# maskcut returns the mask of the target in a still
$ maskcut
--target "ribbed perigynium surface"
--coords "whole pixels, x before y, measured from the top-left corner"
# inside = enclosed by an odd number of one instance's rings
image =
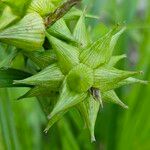
[[[49,9],[53,9],[53,4],[47,5],[48,0],[42,0],[35,4],[36,0],[33,1],[27,10],[27,14],[14,24],[1,30],[0,31],[0,41],[9,44],[19,52],[21,52],[26,61],[26,70],[31,71],[33,75],[11,69],[0,70],[0,87],[11,86],[27,86],[32,88],[27,93],[18,99],[34,96],[38,98],[43,107],[43,109],[48,115],[49,122],[45,130],[46,133],[52,125],[61,118],[67,112],[72,108],[76,108],[80,112],[82,117],[83,117],[91,135],[91,140],[95,141],[94,128],[98,112],[104,101],[116,103],[124,108],[129,108],[117,96],[114,90],[121,86],[136,83],[148,83],[146,82],[132,77],[142,72],[130,71],[126,71],[115,68],[116,63],[120,60],[126,57],[125,55],[113,56],[114,49],[120,35],[124,32],[126,28],[117,26],[112,29],[102,37],[95,41],[91,39],[87,31],[85,21],[87,15],[77,10],[77,12],[70,12],[63,18],[57,21],[57,22],[47,29],[44,27],[44,23],[42,17],[47,14]],[[78,19],[72,33],[67,25],[72,22],[71,18]],[[8,58],[14,58],[16,55],[16,51],[15,54],[10,54]],[[8,21],[2,25],[8,25]],[[10,73],[10,71],[14,73],[13,77]],[[6,62],[11,62],[7,60]]]
[[[94,79],[93,76],[94,78],[93,74],[93,70],[87,66],[83,64],[79,64],[70,71],[67,77],[67,83],[69,87],[72,91],[75,91],[79,93],[85,92],[92,87]]]

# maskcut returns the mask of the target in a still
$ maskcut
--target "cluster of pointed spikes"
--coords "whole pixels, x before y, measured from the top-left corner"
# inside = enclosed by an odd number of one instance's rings
[[[49,98],[50,104],[52,106],[47,106],[49,109],[47,113],[49,122],[45,130],[46,133],[53,124],[63,117],[64,114],[72,108],[76,108],[81,114],[90,133],[92,141],[95,141],[94,128],[99,109],[103,108],[103,102],[112,102],[121,106],[124,108],[129,108],[117,96],[114,90],[122,86],[135,83],[139,83],[146,84],[147,82],[132,77],[141,73],[141,71],[126,71],[115,68],[116,63],[120,60],[126,57],[126,55],[113,56],[114,49],[120,35],[125,31],[126,27],[124,26],[116,26],[103,36],[98,39],[99,40],[94,41],[90,38],[85,21],[89,17],[95,17],[86,14],[75,8],[47,29],[44,25],[43,16],[47,15],[49,11],[54,9],[54,4],[46,5],[50,0],[34,0],[29,6],[25,15],[18,21],[14,24],[7,27],[7,25],[11,22],[7,19],[4,24],[0,26],[1,27],[0,34],[0,41],[4,43],[13,45],[20,52],[34,64],[36,73],[26,78],[19,80],[17,79],[13,81],[13,86],[28,86],[32,88],[29,91],[18,99],[30,97],[40,97],[38,96]],[[73,29],[66,25],[73,20],[77,20]],[[48,44],[48,49],[44,49],[43,45],[46,36]],[[9,16],[13,16],[11,11],[7,7],[3,10],[9,12]],[[18,16],[12,18],[16,19]],[[44,1],[46,3],[40,3]],[[37,67],[39,71],[36,71]]]

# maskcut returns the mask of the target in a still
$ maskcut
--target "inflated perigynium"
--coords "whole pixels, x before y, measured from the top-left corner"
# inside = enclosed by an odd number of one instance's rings
[[[12,26],[11,26],[0,31],[0,41],[6,43],[16,46],[16,48],[23,49],[22,53],[35,64],[40,68],[40,71],[29,77],[24,79],[22,78],[17,78],[14,80],[13,85],[24,85],[32,87],[26,94],[19,98],[23,98],[37,96],[35,97],[41,96],[49,98],[52,104],[43,109],[47,110],[49,122],[45,130],[46,133],[52,125],[61,118],[67,112],[72,108],[76,108],[81,114],[84,119],[91,136],[91,140],[95,141],[94,128],[98,112],[102,105],[102,102],[106,101],[116,103],[124,108],[128,108],[118,97],[115,92],[114,89],[124,85],[135,83],[140,83],[144,84],[148,82],[140,80],[132,77],[142,72],[138,71],[127,71],[116,69],[115,64],[121,59],[126,57],[125,55],[113,56],[113,51],[119,37],[127,28],[118,26],[109,31],[107,34],[95,41],[91,42],[92,41],[88,36],[85,23],[85,17],[84,12],[79,18],[74,28],[73,35],[71,32],[65,21],[65,17],[59,20],[49,28],[45,29],[43,20],[41,16],[45,16],[48,12],[49,9],[53,9],[53,4],[49,5],[45,11],[42,11],[46,5],[38,3],[35,5],[36,0],[34,0],[31,4],[27,11],[28,12],[22,19]],[[49,49],[45,50],[42,46],[44,42],[45,34],[49,42]],[[72,18],[74,18],[74,13],[72,13]],[[42,8],[38,9],[39,4]],[[14,77],[10,79],[15,79]]]
[[[35,13],[30,13],[23,17],[20,21],[13,25],[7,28],[2,30],[0,33],[0,41],[16,46],[17,48],[21,48],[27,50],[36,50],[42,47],[43,41],[44,43],[45,33],[45,29],[43,20],[39,14]]]

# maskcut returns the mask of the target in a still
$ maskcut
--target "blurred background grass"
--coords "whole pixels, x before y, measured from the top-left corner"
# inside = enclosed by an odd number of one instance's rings
[[[84,128],[84,124],[79,115],[75,110],[70,111],[67,115],[54,126],[46,136],[43,132],[46,123],[46,119],[36,99],[28,99],[21,101],[16,101],[16,98],[24,93],[27,89],[24,88],[20,89],[17,88],[13,89],[0,89],[0,150],[75,150],[80,150],[78,149],[87,150],[150,150],[150,119],[149,115],[150,111],[150,86],[134,85],[133,86],[120,89],[117,91],[121,99],[129,105],[129,110],[124,110],[118,106],[111,104],[105,104],[104,108],[100,112],[96,123],[96,127],[95,131],[97,140],[96,143],[90,143],[88,131]],[[127,31],[121,37],[116,47],[115,54],[120,54],[124,53],[128,55],[128,60],[124,60],[119,63],[117,67],[132,70],[143,70],[145,74],[141,77],[150,81],[150,4],[150,0],[83,0],[83,7],[87,6],[90,13],[99,16],[99,20],[88,20],[90,25],[89,29],[93,29],[92,36],[95,38],[104,34],[110,26],[119,23],[127,25]],[[4,56],[1,52],[0,59],[0,63]]]

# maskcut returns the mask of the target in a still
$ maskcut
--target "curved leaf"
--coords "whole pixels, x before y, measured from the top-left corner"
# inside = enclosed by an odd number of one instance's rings
[[[32,75],[26,72],[10,68],[6,69],[8,68],[4,69],[6,68],[1,68],[0,71],[0,88],[5,87],[27,87],[25,86],[30,87],[30,85],[26,85],[22,84],[23,85],[19,84],[15,84],[14,86],[13,81],[13,80],[17,80],[25,78],[30,76]]]

